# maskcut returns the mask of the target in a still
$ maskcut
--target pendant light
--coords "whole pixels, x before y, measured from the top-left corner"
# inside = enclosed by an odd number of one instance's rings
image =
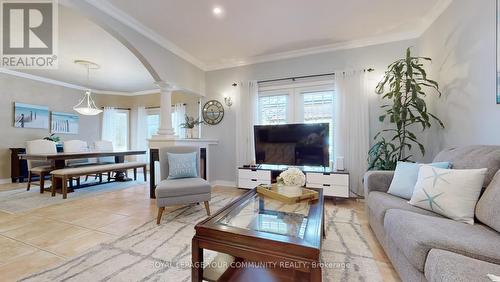
[[[72,108],[80,114],[85,115],[97,115],[104,111],[100,110],[102,109],[97,108],[93,99],[91,95],[92,94],[90,89],[86,89],[83,96],[79,103]],[[89,85],[90,70],[95,70],[101,67],[97,64],[89,61],[83,60],[75,60],[74,63],[81,65],[86,67],[87,75],[87,85]]]

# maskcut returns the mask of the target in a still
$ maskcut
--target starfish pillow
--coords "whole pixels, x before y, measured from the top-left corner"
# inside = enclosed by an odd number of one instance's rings
[[[454,220],[470,224],[474,224],[474,210],[480,194],[487,169],[469,169],[465,170],[451,169],[443,169],[425,165],[420,168],[416,185],[413,194],[409,203],[413,205],[442,215],[450,218]]]

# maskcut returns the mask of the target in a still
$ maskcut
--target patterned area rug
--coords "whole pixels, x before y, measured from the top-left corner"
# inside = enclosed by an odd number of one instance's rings
[[[62,195],[58,193],[55,197],[51,197],[51,192],[46,192],[40,194],[39,186],[33,185],[29,192],[24,188],[5,191],[0,192],[0,210],[5,212],[14,214],[28,211],[43,207],[83,198],[92,196],[103,193],[129,188],[146,182],[137,181],[117,182],[108,183],[76,189],[74,192],[68,194],[68,199],[62,199]],[[47,182],[46,187],[50,186],[50,181]],[[89,179],[89,184],[93,181]],[[82,181],[82,185],[87,182]]]
[[[203,205],[192,205],[177,209],[164,215],[161,226],[156,225],[154,220],[146,223],[124,236],[106,244],[102,244],[87,252],[55,267],[22,279],[21,281],[174,281],[178,282],[191,280],[189,264],[191,260],[191,240],[194,234],[194,225],[206,217]],[[329,267],[323,269],[323,281],[383,281],[368,245],[361,231],[360,225],[353,210],[327,206],[326,216],[327,232],[327,238],[323,240],[322,259]],[[213,193],[210,204],[213,211],[220,209],[232,200],[232,197],[218,193]],[[205,261],[209,261],[217,255],[213,252],[204,251]]]

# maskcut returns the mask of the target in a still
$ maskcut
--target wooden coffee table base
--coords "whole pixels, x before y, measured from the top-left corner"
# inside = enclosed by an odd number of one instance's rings
[[[203,253],[205,249],[229,255],[235,258],[234,264],[227,268],[220,281],[234,280],[255,281],[322,281],[322,272],[320,258],[321,241],[323,230],[323,199],[322,190],[318,190],[320,194],[320,199],[311,202],[308,217],[308,222],[305,228],[304,238],[299,238],[240,228],[219,223],[228,214],[240,210],[248,204],[248,200],[256,196],[255,188],[219,211],[214,215],[199,223],[195,227],[196,233],[192,240],[192,281],[202,281],[204,264]],[[263,203],[262,209],[266,208]]]
[[[303,281],[322,281],[322,272],[321,265],[319,261],[304,260],[298,257],[289,257],[281,255],[275,252],[267,252],[263,249],[258,250],[245,248],[244,246],[232,246],[220,241],[201,239],[195,236],[192,241],[192,281],[203,281],[203,270],[204,266],[203,255],[203,250],[206,249],[231,255],[236,258],[232,265],[228,261],[226,270],[218,281]],[[222,267],[226,265],[216,265]]]

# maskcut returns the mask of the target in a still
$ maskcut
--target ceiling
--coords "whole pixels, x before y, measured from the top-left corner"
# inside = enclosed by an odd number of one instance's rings
[[[323,51],[348,46],[352,47],[418,37],[449,4],[451,0],[359,0],[355,1],[335,0],[149,0],[145,6],[144,1],[128,0],[102,0],[92,1],[93,5],[112,12],[114,16],[136,29],[153,35],[158,42],[169,42],[178,54],[206,70],[228,67]],[[213,7],[221,7],[225,14],[221,17],[217,17],[212,13]]]
[[[86,0],[91,4],[204,70],[211,70],[299,56],[328,51],[369,45],[418,37],[445,9],[452,0],[358,0],[354,1],[336,0],[153,0],[144,1],[128,0]],[[155,88],[154,81],[144,66],[125,46],[96,24],[67,7],[59,5],[59,68],[54,70],[21,70],[25,73],[94,89],[99,93],[126,94],[139,94]],[[75,59],[89,60],[99,64],[102,68],[92,72],[88,83],[83,66],[74,64]],[[212,12],[214,7],[221,7],[224,13],[217,18]]]
[[[155,89],[154,80],[139,60],[121,43],[100,27],[71,9],[59,5],[59,69],[49,70],[45,69],[39,70],[22,70],[22,72],[67,83],[91,88],[103,93],[109,92],[120,94]],[[73,63],[77,59],[89,60],[100,65],[100,69],[90,71],[90,82],[87,84],[86,70],[83,66]]]

